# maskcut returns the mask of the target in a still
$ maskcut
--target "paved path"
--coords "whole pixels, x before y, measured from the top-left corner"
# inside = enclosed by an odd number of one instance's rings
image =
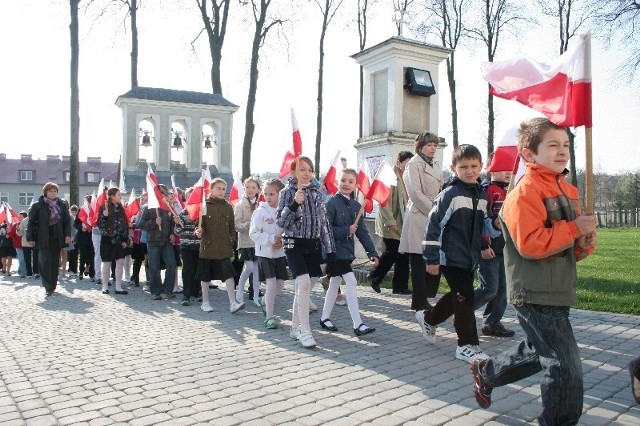
[[[127,296],[103,295],[92,282],[70,280],[62,283],[53,297],[46,299],[39,281],[20,279],[14,276],[0,279],[0,425],[130,424],[134,425],[247,424],[352,425],[509,424],[516,425],[534,423],[540,409],[539,374],[519,383],[494,390],[494,403],[487,411],[478,408],[471,394],[472,383],[466,363],[454,359],[455,335],[449,322],[439,331],[439,343],[430,346],[424,341],[409,309],[408,297],[374,293],[367,287],[360,288],[361,312],[366,322],[378,330],[362,340],[354,337],[346,307],[335,306],[333,317],[339,333],[319,331],[319,313],[312,314],[312,327],[319,346],[308,351],[289,337],[291,295],[289,282],[277,305],[284,327],[276,330],[264,330],[258,308],[251,304],[239,314],[230,315],[225,290],[210,290],[215,311],[207,314],[196,306],[181,307],[178,299],[154,301],[140,289],[132,288]],[[585,383],[584,425],[616,424],[640,425],[640,409],[631,396],[627,363],[640,352],[640,317],[573,310],[572,321],[582,355]],[[481,347],[491,355],[513,343],[510,339],[482,338]],[[510,307],[505,323],[522,336]],[[316,285],[312,299],[321,306],[321,287]]]

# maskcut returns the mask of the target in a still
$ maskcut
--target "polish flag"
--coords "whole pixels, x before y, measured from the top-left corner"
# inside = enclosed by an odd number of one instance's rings
[[[232,187],[230,191],[229,198],[229,202],[235,207],[240,201],[244,195],[244,188],[241,181],[239,176],[236,176]]]
[[[518,127],[512,127],[506,131],[501,140],[496,143],[492,159],[490,163],[485,169],[489,172],[511,171],[516,174],[518,167],[518,162],[517,137]]]
[[[295,160],[299,156],[302,154],[302,144],[300,132],[297,120],[295,114],[294,110],[295,109],[291,108],[291,116],[293,135],[293,143],[292,150],[287,151],[283,160],[279,174],[279,178],[282,178],[288,174],[291,170],[291,165]]]
[[[382,161],[377,171],[366,197],[367,200],[376,200],[382,207],[386,206],[388,200],[391,194],[391,187],[397,185],[397,179],[393,169],[386,161]]]
[[[198,219],[198,217],[206,214],[206,199],[210,192],[210,187],[211,177],[208,168],[203,170],[200,179],[195,183],[194,188],[189,198],[186,202],[185,209],[188,211],[190,220],[194,221]]]
[[[373,205],[372,201],[367,199],[367,194],[369,193],[371,184],[369,176],[370,174],[367,160],[363,160],[363,164],[358,173],[357,186],[360,192],[363,196],[362,204],[364,205],[364,211],[367,213],[371,213],[373,210]]]
[[[482,71],[483,78],[491,85],[490,93],[501,98],[515,100],[542,113],[557,125],[566,127],[571,126],[575,127],[584,125],[588,128],[592,128],[592,90],[590,60],[590,31],[580,36],[579,42],[551,63],[538,62],[528,58],[521,58],[498,62],[483,64]]]
[[[183,201],[181,196],[178,191],[177,187],[175,183],[175,175],[171,175],[171,183],[173,190],[173,196],[174,194],[176,208],[175,209],[176,213],[180,213],[182,209],[184,209],[185,204]]]
[[[338,192],[338,188],[336,184],[337,178],[337,166],[340,161],[340,152],[339,150],[330,163],[330,167],[324,177],[323,182],[326,188],[328,193],[332,195],[336,194]]]
[[[11,207],[7,202],[3,202],[0,208],[0,223],[2,223],[6,220],[9,225],[20,222],[21,218],[19,214],[13,209]]]
[[[83,204],[79,210],[77,216],[79,220],[83,223],[87,231],[90,232],[92,227],[90,221],[91,212],[91,208],[88,201],[85,199]]]
[[[140,204],[139,200],[136,196],[135,189],[132,188],[131,193],[129,199],[125,208],[125,213],[128,221],[139,213],[140,209]]]
[[[92,197],[92,201],[90,221],[93,226],[97,225],[98,216],[100,209],[106,202],[107,194],[107,190],[105,190],[104,178],[101,180],[95,193],[98,196]]]
[[[156,192],[157,188],[155,183],[152,178],[148,173],[146,179],[146,188],[148,195],[148,205],[147,203],[149,209],[154,208],[160,208],[160,200]]]
[[[151,209],[151,192],[153,192],[155,196],[155,199],[158,203],[158,207],[166,211],[169,211],[169,208],[166,203],[162,194],[162,193],[158,187],[159,183],[159,180],[157,176],[153,171],[149,163],[148,165],[147,180],[147,189],[149,200],[149,206]],[[151,181],[152,185],[150,188],[149,181]]]

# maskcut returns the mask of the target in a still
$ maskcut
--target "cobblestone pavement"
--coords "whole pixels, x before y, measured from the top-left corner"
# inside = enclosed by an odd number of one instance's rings
[[[0,279],[0,425],[130,424],[135,425],[245,424],[356,425],[507,424],[516,425],[534,423],[540,410],[539,374],[493,391],[493,404],[488,410],[479,409],[471,393],[472,383],[467,364],[454,358],[456,340],[450,321],[439,329],[439,341],[433,345],[426,344],[409,308],[409,297],[392,295],[388,290],[377,295],[367,287],[359,288],[362,319],[378,330],[365,338],[355,338],[346,307],[336,306],[332,315],[339,332],[331,333],[319,329],[319,312],[311,315],[312,330],[319,346],[309,351],[288,336],[292,297],[290,282],[277,302],[282,328],[266,331],[260,310],[249,300],[245,311],[230,315],[225,289],[210,290],[214,312],[205,314],[197,304],[183,308],[178,299],[154,301],[140,288],[131,287],[127,296],[103,295],[94,283],[72,279],[61,282],[55,295],[46,300],[39,280],[26,280],[13,276]],[[585,387],[584,413],[579,424],[590,425],[611,424],[640,425],[640,409],[631,396],[628,362],[640,353],[640,317],[572,310],[572,321],[583,359]],[[511,345],[514,340],[481,337],[481,348],[491,355]],[[523,336],[510,307],[504,323],[517,331],[515,339]],[[322,306],[322,287],[316,284],[312,297],[317,305]]]

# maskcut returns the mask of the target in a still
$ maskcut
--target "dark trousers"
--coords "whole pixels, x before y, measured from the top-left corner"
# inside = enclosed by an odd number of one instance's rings
[[[55,244],[53,244],[46,248],[38,250],[38,258],[39,268],[42,284],[47,291],[55,291],[57,284],[59,271],[60,247]]]
[[[527,304],[515,306],[520,324],[526,334],[526,338],[510,349],[490,359],[481,372],[487,384],[496,387],[512,383],[542,371],[540,383],[543,410],[538,419],[539,425],[576,425],[581,415],[583,407],[583,378],[580,354],[569,319],[570,307]]]
[[[440,275],[434,276],[426,273],[426,262],[421,254],[410,253],[408,254],[411,267],[411,276],[413,289],[411,309],[416,311],[426,309],[430,307],[427,298],[436,296],[440,281]]]
[[[32,276],[33,274],[32,259],[32,254],[33,250],[32,247],[23,247],[23,251],[24,261],[26,268],[26,275],[28,276]]]
[[[69,271],[76,274],[78,273],[78,250],[76,245],[76,248],[72,250],[68,251],[67,257],[68,265],[68,271]]]
[[[39,262],[39,249],[33,248],[32,251],[32,270],[34,275],[40,273]]]
[[[199,249],[189,249],[180,247],[180,251],[182,259],[182,270],[181,274],[183,283],[183,298],[187,299],[191,297],[198,297],[199,293],[200,283],[196,278],[196,273],[199,257]]]
[[[87,244],[78,244],[77,249],[79,252],[79,274],[83,274],[87,266],[89,267],[89,276],[92,280],[95,276],[95,266],[94,258],[95,256],[92,242]]]
[[[474,308],[474,290],[473,286],[474,278],[474,271],[469,269],[460,268],[448,266],[441,266],[440,268],[448,283],[451,291],[443,296],[436,304],[433,308],[425,310],[425,320],[428,325],[437,325],[443,322],[453,315],[455,315],[454,327],[458,336],[458,346],[471,345],[478,345],[479,341],[477,332]]]
[[[395,263],[394,273],[392,281],[392,287],[393,291],[408,290],[409,268],[409,255],[405,253],[398,253],[398,249],[400,241],[395,239],[382,238],[385,245],[385,250],[380,257],[378,266],[370,273],[372,284],[380,284],[391,268]]]
[[[172,244],[167,244],[160,246],[156,246],[148,245],[148,258],[150,277],[150,293],[154,296],[163,292],[168,295],[173,292],[175,278],[176,266],[175,252]],[[166,266],[164,280],[162,280],[161,274],[161,262]]]
[[[139,284],[139,276],[142,265],[144,261],[143,259],[142,259],[137,258],[133,259],[133,269],[131,278],[135,284]]]

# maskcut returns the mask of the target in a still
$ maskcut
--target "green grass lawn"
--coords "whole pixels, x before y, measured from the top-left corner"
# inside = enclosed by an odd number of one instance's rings
[[[598,229],[599,243],[595,253],[584,260],[578,263],[578,303],[575,307],[581,309],[606,312],[621,313],[640,315],[640,228],[616,228],[606,229]],[[450,290],[443,277],[438,293],[445,293]],[[391,278],[387,276],[381,286],[385,288],[391,288]]]

